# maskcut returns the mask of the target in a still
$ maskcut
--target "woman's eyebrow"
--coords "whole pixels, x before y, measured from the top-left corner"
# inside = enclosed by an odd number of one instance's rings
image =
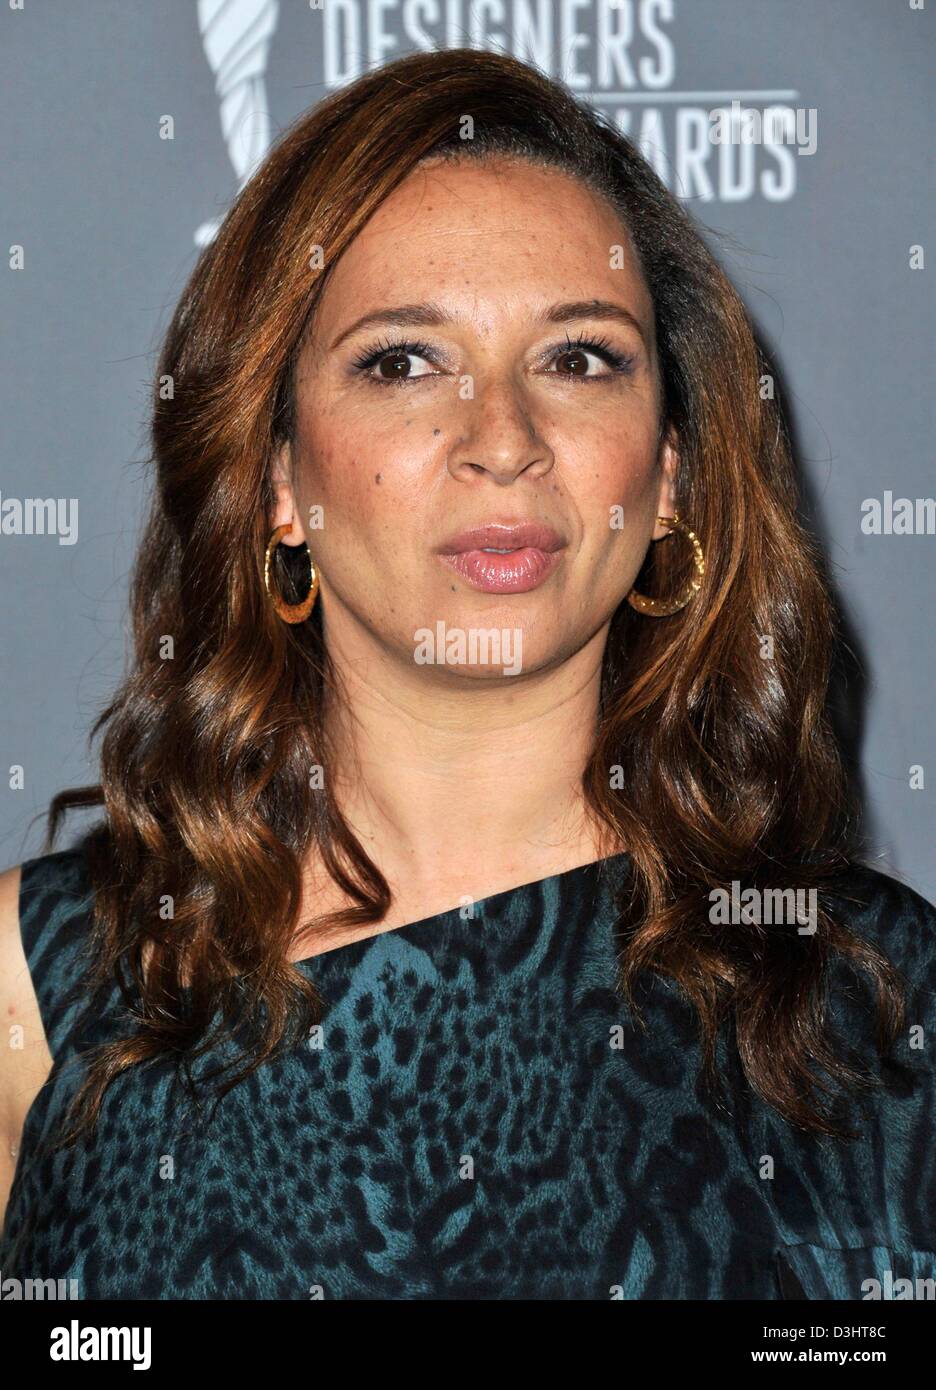
[[[622,323],[636,330],[648,351],[649,345],[647,330],[639,318],[624,306],[612,301],[592,299],[564,303],[555,305],[541,316],[540,322],[563,324],[586,319],[613,321]]]
[[[331,350],[335,349],[351,335],[362,330],[382,326],[410,327],[425,326],[440,326],[453,321],[442,307],[431,302],[416,304],[377,310],[364,315],[349,326],[331,345]]]
[[[380,327],[396,327],[401,328],[431,326],[438,327],[458,321],[434,301],[376,310],[364,315],[355,321],[334,340],[330,350],[334,351],[350,336],[365,329]],[[627,308],[612,301],[593,299],[556,304],[538,316],[536,322],[542,324],[564,324],[583,319],[618,321],[636,330],[642,338],[645,348],[649,347],[646,330],[640,320]]]

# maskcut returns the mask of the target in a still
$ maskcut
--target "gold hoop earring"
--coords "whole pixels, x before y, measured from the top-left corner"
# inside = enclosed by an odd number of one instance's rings
[[[279,593],[272,591],[270,583],[270,570],[273,552],[279,543],[282,536],[292,530],[292,523],[280,526],[274,530],[266,547],[264,566],[264,586],[278,616],[287,623],[294,624],[304,621],[310,614],[315,603],[319,587],[319,577],[309,552],[310,578],[310,587],[306,598],[297,604],[287,604]]]
[[[678,529],[692,544],[695,575],[675,598],[670,600],[652,598],[632,589],[627,597],[629,604],[637,611],[648,616],[661,617],[670,615],[681,610],[694,598],[700,589],[705,570],[704,557],[701,545],[695,533],[674,514],[672,518],[658,517],[657,521],[672,531]]]

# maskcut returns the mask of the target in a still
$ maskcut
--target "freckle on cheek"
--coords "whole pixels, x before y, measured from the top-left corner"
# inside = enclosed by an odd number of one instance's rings
[[[378,472],[375,476],[375,483],[379,485],[382,480],[382,475]]]
[[[436,436],[441,432],[439,428],[435,428],[433,431],[433,435]]]

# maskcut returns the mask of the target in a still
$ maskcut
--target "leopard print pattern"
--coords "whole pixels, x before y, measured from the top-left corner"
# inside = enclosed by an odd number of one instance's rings
[[[81,982],[92,905],[89,881],[81,849],[48,854],[24,863],[20,897],[21,931],[54,1065],[26,1120],[0,1247],[0,1279],[74,1279],[80,1297],[99,1299],[539,1299],[543,1300],[861,1298],[863,1280],[936,1276],[936,910],[915,892],[876,870],[854,868],[846,912],[854,929],[881,945],[910,981],[907,1032],[877,1069],[884,1085],[864,1101],[862,1134],[848,1144],[795,1131],[753,1093],[727,1038],[719,1042],[720,1096],[704,1084],[694,1012],[671,981],[648,975],[638,991],[644,1029],[615,992],[615,897],[629,872],[626,854],[556,875],[299,962],[327,1000],[321,1028],[229,1092],[208,1120],[178,1104],[168,1060],[128,1069],[108,1088],[93,1139],[56,1152],[50,1142],[83,1073],[83,1050],[127,1031],[115,985],[109,1006],[83,1020]],[[853,978],[832,1001],[856,1048],[869,1052],[869,1013]]]

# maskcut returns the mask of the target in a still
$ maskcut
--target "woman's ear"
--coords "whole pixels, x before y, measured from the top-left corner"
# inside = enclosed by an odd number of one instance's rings
[[[676,483],[679,462],[678,439],[675,429],[670,425],[666,429],[660,449],[661,477],[657,509],[657,516],[672,517],[676,512]],[[668,529],[657,524],[654,528],[653,535],[654,540],[662,539],[671,533]]]
[[[292,483],[292,460],[291,447],[287,441],[274,456],[271,471],[271,478],[275,495],[274,509],[270,520],[272,530],[284,525],[292,524],[292,529],[281,538],[281,543],[291,546],[298,546],[304,543],[307,537],[298,514]]]

